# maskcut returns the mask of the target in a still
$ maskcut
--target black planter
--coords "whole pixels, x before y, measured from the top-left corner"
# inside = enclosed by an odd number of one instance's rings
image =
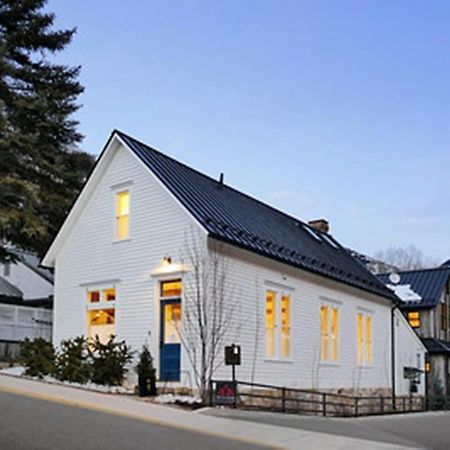
[[[149,379],[145,377],[140,377],[139,375],[138,380],[138,384],[139,396],[141,397],[145,397],[150,395],[149,384]]]

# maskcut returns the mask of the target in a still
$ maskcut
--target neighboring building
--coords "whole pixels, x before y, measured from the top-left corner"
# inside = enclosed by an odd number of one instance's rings
[[[18,259],[15,263],[0,263],[0,275],[11,284],[18,288],[22,293],[22,299],[29,304],[33,304],[37,306],[42,306],[51,307],[53,299],[53,287],[54,277],[50,270],[40,267],[40,262],[38,257],[34,254],[16,249],[13,250]]]
[[[187,341],[201,346],[195,335],[179,336],[187,331],[194,297],[204,294],[197,287],[198,274],[186,248],[213,258],[220,258],[228,268],[228,283],[209,278],[210,289],[223,289],[223,311],[235,313],[229,316],[226,344],[241,344],[243,364],[237,368],[238,379],[293,387],[363,391],[389,391],[392,387],[392,374],[396,375],[397,393],[408,393],[409,383],[400,375],[405,365],[423,369],[425,349],[402,315],[397,312],[396,343],[403,350],[395,353],[395,373],[392,366],[391,313],[396,297],[328,233],[323,232],[323,221],[314,223],[315,228],[230,187],[190,168],[116,130],[108,141],[83,189],[43,261],[44,266],[55,268],[55,288],[53,340],[57,346],[64,339],[81,335],[107,337],[113,333],[137,350],[147,342],[154,357],[159,379],[193,387],[194,364],[187,349]],[[230,367],[220,366],[216,377],[229,377]],[[206,320],[221,320],[206,313]]]
[[[433,378],[440,380],[445,393],[450,394],[450,368],[449,364],[450,350],[450,265],[443,265],[437,268],[396,272],[397,275],[383,274],[379,275],[379,279],[393,290],[403,300],[400,307],[411,326],[421,338],[428,352],[430,376],[427,383],[429,387],[435,382]]]
[[[23,301],[23,292],[4,278],[0,276],[0,361],[8,361],[13,360],[18,356],[20,349],[20,343],[26,338],[33,339],[39,337],[43,337],[44,339],[51,340],[52,323],[52,312],[47,301],[47,308],[43,306],[42,301]]]

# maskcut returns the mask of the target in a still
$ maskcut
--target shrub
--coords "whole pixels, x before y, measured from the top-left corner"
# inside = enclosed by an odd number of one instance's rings
[[[153,365],[153,358],[149,350],[147,345],[144,345],[142,351],[139,356],[139,361],[135,368],[136,373],[138,374],[139,396],[156,395],[156,371]]]
[[[89,356],[87,348],[87,341],[85,337],[80,336],[73,339],[68,339],[61,342],[61,349],[56,358],[55,369],[55,377],[60,380],[84,384],[90,380],[91,372],[91,365],[89,360]]]
[[[42,338],[37,338],[31,341],[27,338],[21,345],[20,361],[26,368],[25,373],[26,375],[40,377],[38,378],[43,378],[43,376],[53,374],[55,369],[55,351],[53,345],[49,342]]]
[[[133,353],[124,341],[119,342],[115,342],[115,336],[112,335],[104,345],[97,336],[89,341],[88,350],[91,363],[91,378],[92,382],[103,385],[112,386],[122,385],[127,371],[126,365],[132,360]]]

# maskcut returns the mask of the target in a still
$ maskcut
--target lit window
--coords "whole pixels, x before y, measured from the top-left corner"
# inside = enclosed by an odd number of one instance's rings
[[[321,339],[321,361],[338,361],[339,355],[339,311],[337,307],[333,306],[322,305],[320,313]]]
[[[88,328],[87,333],[88,338],[93,338],[97,335],[102,343],[107,342],[111,335],[115,335],[115,309],[116,291],[114,287],[101,290],[96,290],[88,291],[87,296],[88,305],[87,320],[87,324]]]
[[[100,291],[91,291],[89,292],[88,293],[88,301],[91,303],[95,303],[100,302]]]
[[[282,335],[281,337],[282,341],[281,355],[284,357],[288,357],[290,354],[290,336],[291,332],[290,309],[290,297],[287,295],[283,295],[281,299],[281,313]]]
[[[431,364],[430,362],[426,362],[425,365],[425,372],[428,373],[431,371]]]
[[[168,303],[164,305],[164,344],[169,344],[180,343],[181,312],[181,303]]]
[[[368,364],[372,364],[373,355],[372,338],[372,317],[370,316],[366,316],[366,341],[365,339],[366,347],[366,363]]]
[[[266,352],[266,356],[270,358],[278,357],[283,358],[288,358],[291,354],[291,295],[275,290],[267,290],[265,298],[265,319],[266,335],[265,340]]]
[[[339,324],[339,312],[337,308],[332,308],[331,313],[331,342],[332,346],[331,357],[333,361],[337,361],[339,356],[338,351]]]
[[[181,280],[177,279],[179,280],[175,280],[165,281],[161,282],[161,291],[160,293],[161,297],[180,297],[182,293],[182,284]]]
[[[275,311],[276,305],[276,294],[271,291],[267,291],[266,294],[266,356],[271,357],[275,357],[275,325],[276,315]]]
[[[129,191],[123,191],[116,194],[116,239],[121,240],[128,238],[129,234],[129,224],[130,202],[130,195]]]
[[[372,316],[368,314],[357,313],[356,320],[356,330],[357,352],[357,366],[371,365],[373,361],[373,335]]]
[[[408,321],[412,328],[420,328],[420,313],[416,311],[412,312],[408,312]]]
[[[324,360],[328,360],[328,307],[326,306],[321,306],[321,360],[326,361]]]

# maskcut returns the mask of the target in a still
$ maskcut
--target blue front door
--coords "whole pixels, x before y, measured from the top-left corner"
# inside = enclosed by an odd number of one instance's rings
[[[180,381],[180,335],[179,335],[181,324],[181,299],[161,300],[161,324],[160,347],[160,380],[165,381]]]

